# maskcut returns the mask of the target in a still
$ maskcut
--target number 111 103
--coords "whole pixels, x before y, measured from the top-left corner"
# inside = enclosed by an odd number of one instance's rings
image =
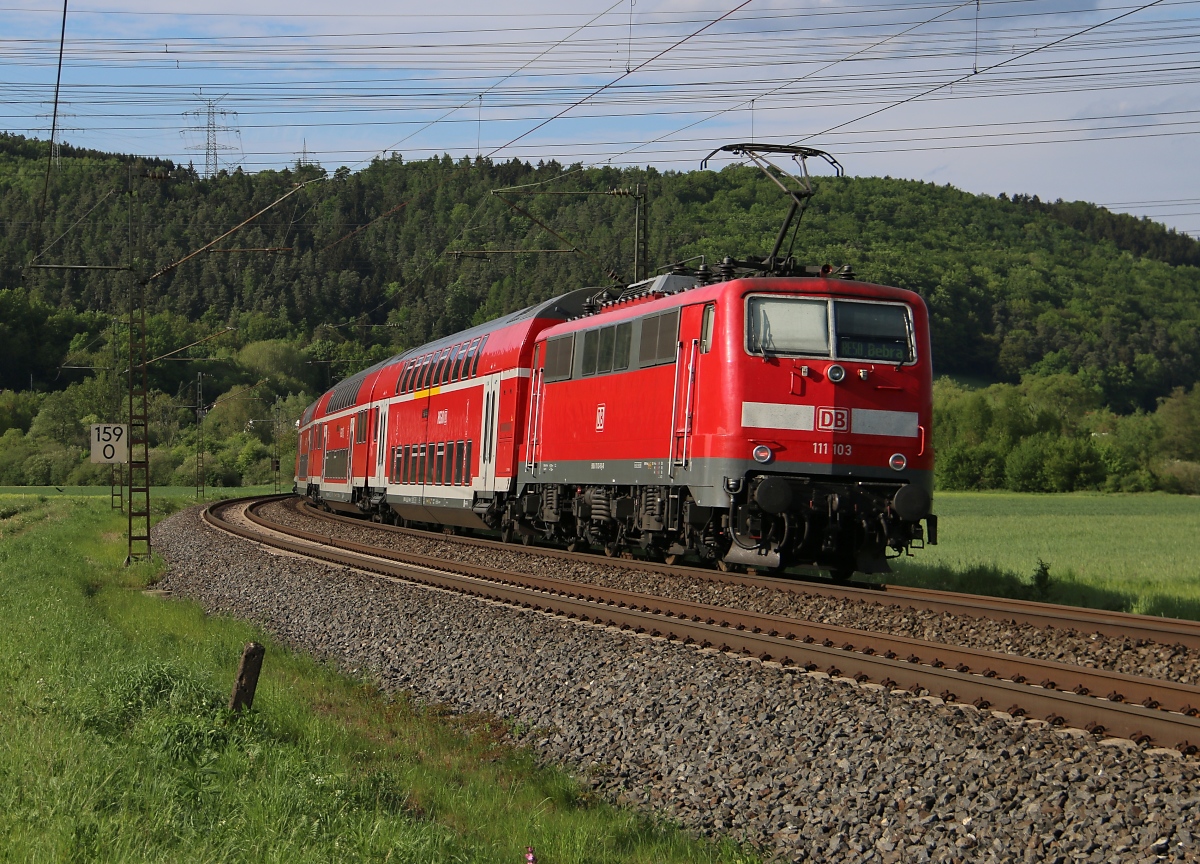
[[[828,442],[813,442],[813,451],[814,455],[829,455],[831,451],[831,446],[833,454],[839,456],[850,456],[852,453],[852,445],[838,443],[832,445]]]

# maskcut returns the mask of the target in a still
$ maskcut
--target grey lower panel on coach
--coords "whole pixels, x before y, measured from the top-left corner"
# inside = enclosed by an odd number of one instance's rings
[[[481,517],[471,507],[471,499],[459,498],[441,498],[434,496],[387,495],[386,502],[398,516],[411,521],[433,523],[459,527],[484,528],[488,527]]]

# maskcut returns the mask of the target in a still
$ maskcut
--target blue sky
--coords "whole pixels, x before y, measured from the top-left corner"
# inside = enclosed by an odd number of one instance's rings
[[[1153,218],[1200,237],[1200,161],[1195,158],[1200,115],[1200,0],[1155,3],[1048,0],[982,0],[978,3],[753,0],[730,15],[742,0],[630,0],[583,2],[344,3],[333,14],[329,2],[262,0],[160,3],[91,1],[69,7],[61,96],[60,139],[83,146],[205,163],[205,99],[216,99],[220,165],[256,170],[293,163],[304,153],[327,168],[360,167],[375,155],[398,151],[409,159],[451,153],[688,169],[720,143],[744,140],[805,143],[833,151],[851,175],[886,175],[944,183],[987,194],[1024,192],[1050,199],[1082,199]],[[63,6],[43,0],[0,0],[0,129],[47,137]]]

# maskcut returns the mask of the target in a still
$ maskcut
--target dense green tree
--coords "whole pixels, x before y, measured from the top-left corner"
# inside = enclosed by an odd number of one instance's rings
[[[1193,386],[1189,393],[1178,387],[1160,406],[1157,412],[1162,424],[1162,447],[1165,455],[1181,460],[1200,461],[1200,386]]]
[[[720,171],[669,172],[442,158],[410,163],[397,156],[311,183],[220,247],[287,249],[280,253],[205,253],[171,269],[172,263],[317,173],[283,170],[198,180],[192,171],[168,165],[153,166],[160,180],[140,179],[148,164],[80,150],[54,174],[46,224],[38,226],[34,206],[41,174],[29,160],[40,144],[10,137],[0,152],[0,215],[13,229],[0,238],[0,288],[21,289],[18,315],[48,334],[18,342],[0,370],[0,385],[17,389],[19,370],[33,369],[43,388],[73,335],[99,335],[107,318],[80,320],[80,310],[120,316],[134,281],[165,270],[145,288],[152,308],[198,324],[187,333],[162,321],[169,349],[232,324],[239,328],[235,343],[315,337],[316,328],[347,325],[340,337],[387,354],[572,288],[630,278],[634,220],[630,199],[611,195],[523,195],[513,200],[566,239],[557,238],[489,193],[507,185],[543,184],[524,191],[606,192],[645,182],[650,192],[650,259],[655,266],[701,254],[716,259],[768,252],[787,202],[754,168],[734,166]],[[1157,399],[1200,381],[1200,243],[1141,220],[1123,220],[1091,206],[970,195],[947,186],[879,178],[823,178],[792,249],[804,262],[850,264],[861,277],[918,290],[929,303],[938,371],[1015,382],[1025,373],[1081,375],[1116,411],[1153,410]],[[133,262],[134,273],[27,270],[36,244],[66,232],[41,260],[112,265]],[[585,255],[477,255],[470,249],[575,248]],[[162,365],[155,385],[170,393],[194,373],[179,363]],[[124,227],[133,213],[133,246]],[[132,169],[132,196],[123,190]]]
[[[10,429],[17,429],[24,432],[28,430],[42,400],[42,396],[31,391],[19,392],[8,390],[0,390],[0,435]]]

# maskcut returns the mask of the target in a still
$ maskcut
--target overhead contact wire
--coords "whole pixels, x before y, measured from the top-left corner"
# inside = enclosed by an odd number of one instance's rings
[[[1148,3],[1104,21],[1023,52],[1008,59],[992,65],[977,73],[972,72],[924,91],[831,127],[822,131],[805,136],[791,143],[798,144],[829,133],[892,109],[919,99],[968,80],[979,74],[984,74],[1065,42],[1160,4],[1165,0],[1154,0]]]
[[[904,30],[880,40],[865,48],[860,49],[808,73],[778,86],[749,100],[751,105],[758,99],[766,98],[784,89],[878,47],[888,42],[906,35],[970,4],[973,0],[967,1]],[[621,158],[643,148],[662,141],[730,112],[745,107],[748,102],[744,102],[711,114],[694,122],[612,157],[608,161],[614,158]]]
[[[624,1],[618,0],[614,4],[534,58],[528,61],[517,69],[509,73],[478,95],[481,110],[483,97],[504,82],[518,74],[606,14]],[[414,198],[409,198],[367,223],[323,248],[322,252],[327,251],[358,234],[374,223],[395,214],[407,206]],[[470,104],[472,100],[454,108],[392,145],[376,153],[376,155],[396,147]],[[437,184],[434,189],[438,189],[454,175],[450,175]],[[368,160],[363,159],[355,165],[359,165]]]
[[[513,139],[490,152],[489,157],[527,137],[603,92],[633,74],[643,69],[669,52],[689,41],[750,4],[754,0],[745,0],[741,4],[688,35],[680,39],[631,70],[625,72],[612,81],[605,84]]]

